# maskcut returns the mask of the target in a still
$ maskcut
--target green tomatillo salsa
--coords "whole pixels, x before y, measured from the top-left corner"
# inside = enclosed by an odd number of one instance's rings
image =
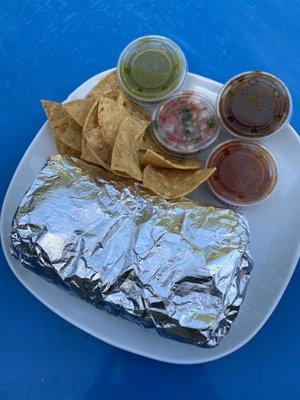
[[[138,39],[127,46],[120,57],[118,65],[118,76],[120,85],[129,97],[138,102],[145,103],[153,103],[161,101],[177,90],[184,80],[186,73],[186,63],[184,55],[178,46],[170,40],[159,36],[151,36]]]

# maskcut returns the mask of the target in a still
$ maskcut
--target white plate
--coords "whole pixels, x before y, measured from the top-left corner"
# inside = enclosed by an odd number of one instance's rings
[[[229,333],[218,346],[212,349],[203,349],[163,338],[154,332],[141,328],[135,324],[110,315],[74,297],[32,273],[22,266],[20,262],[12,258],[9,251],[11,221],[19,202],[43,166],[48,155],[56,153],[48,123],[42,127],[23,157],[17,169],[7,192],[2,211],[1,224],[2,245],[9,265],[16,276],[28,290],[50,309],[79,328],[108,343],[120,348],[151,358],[167,362],[185,364],[202,363],[222,357],[236,350],[249,341],[259,330],[270,316],[280,299],[295,269],[300,253],[300,230],[299,215],[300,193],[300,141],[295,131],[289,126],[279,135],[265,143],[275,156],[279,164],[280,180],[277,190],[266,202],[254,208],[244,211],[250,222],[251,236],[251,250],[255,263],[245,301],[242,305],[238,316]],[[193,88],[215,99],[222,85],[206,78],[189,74],[187,88]],[[88,80],[72,93],[67,100],[71,100],[84,97],[105,72]],[[194,198],[200,197],[213,202],[205,187],[192,194]],[[222,140],[226,140],[226,135],[222,134]]]

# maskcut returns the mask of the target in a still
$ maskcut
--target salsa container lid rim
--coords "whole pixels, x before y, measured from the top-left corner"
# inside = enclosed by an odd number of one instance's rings
[[[236,202],[221,195],[214,190],[210,183],[210,178],[205,182],[215,197],[225,204],[235,207],[239,208],[243,208],[257,205],[262,203],[266,200],[273,194],[276,189],[278,185],[279,175],[279,170],[277,161],[272,153],[265,146],[260,143],[256,143],[250,142],[246,140],[236,139],[229,139],[217,145],[209,154],[206,160],[205,164],[205,168],[208,168],[209,161],[212,155],[217,151],[223,146],[229,143],[235,142],[240,143],[246,146],[256,145],[266,152],[271,159],[274,164],[275,169],[276,180],[274,184],[269,193],[265,196],[255,201],[250,201],[242,203],[243,202]]]
[[[217,114],[215,105],[213,101],[209,98],[200,92],[193,90],[182,90],[171,95],[165,100],[159,103],[156,107],[152,115],[151,122],[151,132],[153,137],[160,147],[176,156],[181,157],[188,156],[192,156],[198,153],[202,150],[210,146],[217,138],[221,129],[221,124]],[[162,108],[167,104],[172,101],[189,94],[201,102],[208,106],[210,110],[214,113],[215,122],[215,126],[214,131],[210,140],[205,143],[205,145],[196,146],[193,150],[177,150],[172,147],[167,145],[160,137],[160,129],[153,127],[153,121],[157,120],[157,118]]]
[[[279,78],[275,75],[271,73],[261,70],[251,70],[239,73],[233,76],[228,80],[224,83],[217,97],[216,103],[217,107],[217,111],[218,117],[221,123],[228,132],[237,138],[242,139],[249,141],[258,141],[269,137],[274,135],[284,128],[284,126],[290,122],[291,117],[293,110],[293,103],[291,94],[286,84]],[[287,94],[288,99],[289,103],[289,111],[285,119],[279,127],[274,131],[268,134],[262,135],[259,137],[253,137],[237,133],[232,131],[228,126],[223,123],[223,119],[220,110],[220,102],[222,97],[224,93],[228,88],[229,85],[236,79],[240,77],[249,75],[252,74],[259,74],[262,76],[266,76],[273,79],[282,85]]]
[[[120,55],[118,59],[117,66],[117,75],[119,83],[121,87],[130,98],[141,104],[156,104],[167,99],[181,87],[186,77],[188,70],[188,66],[186,57],[180,46],[176,42],[169,38],[161,35],[147,35],[136,38],[125,46]],[[160,97],[150,97],[145,98],[132,93],[128,89],[123,83],[120,74],[120,66],[123,59],[127,52],[134,48],[137,43],[145,39],[154,40],[160,41],[162,46],[168,44],[178,55],[182,62],[182,67],[180,73],[180,78],[177,85],[168,93]]]

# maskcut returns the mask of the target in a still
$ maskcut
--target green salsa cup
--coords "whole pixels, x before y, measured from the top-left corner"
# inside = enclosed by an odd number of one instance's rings
[[[161,36],[145,36],[132,41],[122,52],[119,59],[117,69],[119,84],[124,93],[134,101],[141,104],[154,104],[166,99],[181,87],[185,79],[187,72],[187,64],[186,59],[182,51],[176,43],[169,39]]]

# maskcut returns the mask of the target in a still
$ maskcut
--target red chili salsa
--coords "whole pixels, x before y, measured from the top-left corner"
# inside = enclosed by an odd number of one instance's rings
[[[218,108],[219,116],[225,128],[230,132],[237,136],[251,139],[256,139],[268,136],[272,134],[281,128],[288,122],[291,112],[291,98],[287,87],[277,78],[269,74],[262,72],[249,72],[236,76],[226,83],[219,97]]]
[[[210,156],[207,164],[208,168],[216,167],[217,171],[209,179],[209,185],[213,193],[222,200],[233,205],[248,205],[257,203],[268,197],[275,187],[277,180],[277,168],[274,160],[270,153],[263,147],[257,144],[251,143],[244,143],[237,140],[233,140],[224,143],[215,149]]]
[[[204,98],[197,93],[193,92],[183,92],[175,95],[157,108],[153,116],[152,123],[152,131],[155,138],[160,145],[167,151],[181,155],[186,155],[195,153],[211,144],[216,138],[220,129],[216,113],[214,108],[210,101]]]

